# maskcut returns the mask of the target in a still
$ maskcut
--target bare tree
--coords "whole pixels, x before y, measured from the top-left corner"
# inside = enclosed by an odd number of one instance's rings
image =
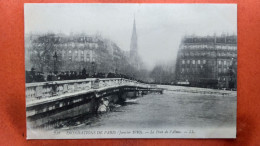
[[[46,34],[35,39],[32,43],[32,52],[30,58],[31,64],[32,62],[33,67],[42,72],[48,72],[54,70],[54,60],[53,56],[55,52],[54,44],[57,43],[58,40],[56,39],[54,34]],[[56,66],[57,67],[59,66],[59,62],[57,59]]]

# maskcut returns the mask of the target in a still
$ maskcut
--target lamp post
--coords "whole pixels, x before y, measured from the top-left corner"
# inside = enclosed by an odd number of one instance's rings
[[[94,76],[95,73],[95,62],[93,60],[91,64],[92,66],[92,70]]]
[[[54,69],[54,73],[55,75],[57,71],[56,68],[56,64],[58,56],[57,57],[57,53],[56,50],[53,57],[54,59],[54,67],[53,71]]]
[[[118,63],[116,59],[115,64],[115,74],[119,73],[118,72]]]

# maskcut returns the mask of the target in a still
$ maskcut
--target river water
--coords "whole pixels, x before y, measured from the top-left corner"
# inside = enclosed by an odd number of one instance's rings
[[[111,111],[103,114],[100,114],[90,117],[81,118],[77,120],[73,119],[74,126],[69,128],[70,130],[74,129],[87,130],[116,129],[139,129],[179,127],[191,127],[195,128],[212,127],[236,127],[236,102],[237,100],[235,92],[231,92],[231,94],[223,95],[222,94],[202,93],[179,92],[173,91],[166,91],[162,94],[150,94],[134,99],[127,100],[123,105],[119,105]],[[215,91],[218,93],[218,90]]]

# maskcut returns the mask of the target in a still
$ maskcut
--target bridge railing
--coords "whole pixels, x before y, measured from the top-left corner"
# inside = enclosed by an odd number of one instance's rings
[[[91,78],[89,79],[76,80],[56,81],[49,82],[31,83],[27,83],[26,86],[26,102],[29,103],[33,101],[47,98],[51,98],[56,96],[61,95],[68,93],[74,93],[80,91],[87,91],[109,87],[116,86],[129,85],[143,87],[147,88],[149,85],[137,82],[132,80],[120,78],[115,78],[101,79]]]

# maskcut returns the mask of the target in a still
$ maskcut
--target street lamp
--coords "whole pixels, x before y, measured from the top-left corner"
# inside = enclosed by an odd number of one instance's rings
[[[56,50],[53,57],[54,59],[54,73],[55,75],[57,71],[56,70],[56,64],[58,56],[57,57],[57,53]]]
[[[118,63],[116,59],[115,61],[115,74],[119,73],[118,72]]]
[[[91,64],[92,64],[92,70],[94,76],[95,73],[95,62],[93,60]]]

